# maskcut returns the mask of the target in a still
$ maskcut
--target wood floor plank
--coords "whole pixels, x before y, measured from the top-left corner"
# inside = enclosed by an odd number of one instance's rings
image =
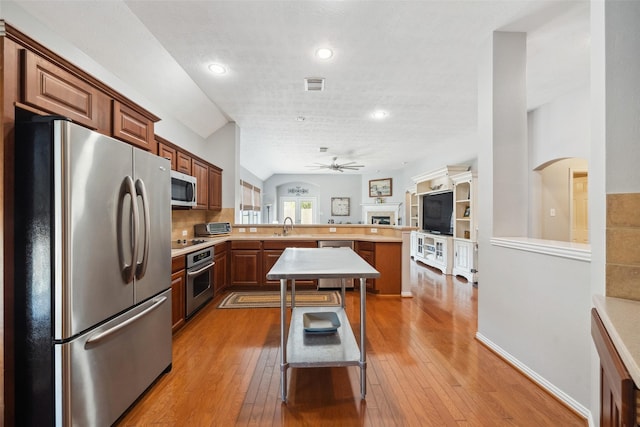
[[[435,271],[411,262],[411,288],[414,298],[367,296],[367,400],[360,400],[360,371],[359,367],[307,368],[288,369],[289,401],[284,404],[280,399],[280,311],[272,308],[219,309],[215,306],[221,297],[201,310],[173,338],[173,371],[162,376],[118,422],[119,426],[133,427],[152,426],[408,426],[586,426],[587,422],[563,405],[476,340],[477,320],[477,289],[465,281]],[[359,341],[359,292],[351,291],[346,294],[345,306],[354,334]]]

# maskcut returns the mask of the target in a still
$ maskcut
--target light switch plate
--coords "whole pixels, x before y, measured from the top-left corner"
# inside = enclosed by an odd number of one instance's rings
[[[376,228],[372,228],[370,229],[371,233],[377,233],[378,231],[378,229]]]
[[[330,227],[329,230],[329,232],[334,233],[336,232],[336,228],[334,227]]]
[[[247,232],[245,231],[247,230],[243,227],[241,228],[240,229],[239,227],[238,232],[243,233]]]
[[[185,237],[189,234],[188,233],[187,230],[182,230],[182,236]]]
[[[252,233],[253,233],[257,232],[257,228],[255,227],[250,227],[249,231]]]

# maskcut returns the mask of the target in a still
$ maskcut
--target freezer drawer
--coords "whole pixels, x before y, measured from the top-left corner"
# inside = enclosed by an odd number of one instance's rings
[[[54,346],[56,389],[61,390],[56,399],[56,426],[111,426],[161,373],[171,367],[172,358],[171,337],[171,290],[167,291],[130,310],[101,326],[65,344]]]

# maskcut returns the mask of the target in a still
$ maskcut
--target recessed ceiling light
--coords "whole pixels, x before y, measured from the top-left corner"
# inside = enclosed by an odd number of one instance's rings
[[[208,66],[208,69],[213,73],[219,75],[225,74],[227,71],[226,67],[220,64],[214,63],[213,63]]]
[[[320,59],[325,60],[330,58],[333,56],[333,52],[331,49],[327,48],[320,48],[316,50],[316,57]]]
[[[389,115],[388,114],[386,111],[382,110],[378,110],[372,113],[372,118],[380,120],[385,118]]]

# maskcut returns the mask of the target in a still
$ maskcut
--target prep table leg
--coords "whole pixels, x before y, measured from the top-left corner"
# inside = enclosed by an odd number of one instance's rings
[[[287,368],[288,368],[286,352],[286,338],[285,334],[286,320],[286,305],[287,283],[287,279],[280,279],[281,293],[281,315],[280,328],[281,340],[280,344],[281,348],[281,363],[280,367],[281,371],[281,396],[283,402],[287,402]]]
[[[360,353],[361,381],[361,398],[365,400],[366,392],[366,317],[366,278],[360,278]]]

